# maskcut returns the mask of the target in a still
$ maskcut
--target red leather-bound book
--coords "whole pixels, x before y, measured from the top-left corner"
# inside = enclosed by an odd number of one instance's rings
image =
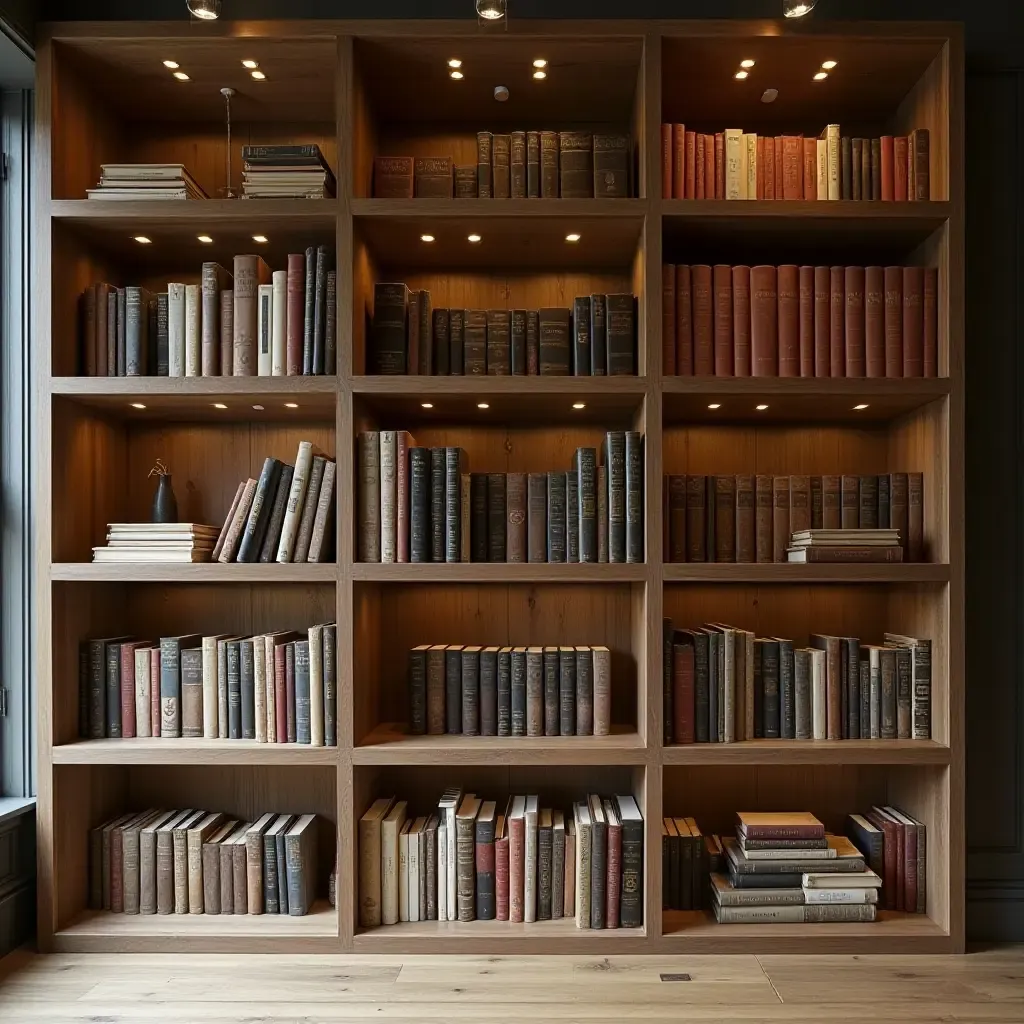
[[[800,311],[799,296],[799,268],[794,265],[780,265],[777,269],[778,333],[778,372],[780,377],[796,377],[800,375],[800,351],[799,328]]]
[[[751,268],[751,343],[752,377],[778,377],[778,322],[777,275],[775,266],[759,265]]]
[[[716,198],[715,140],[715,135],[709,134],[704,137],[704,180],[705,198],[710,199]]]
[[[522,923],[524,918],[525,864],[525,817],[510,817],[506,823],[509,834],[509,920],[513,923]]]
[[[685,133],[685,199],[696,199],[696,133],[688,130]]]
[[[830,269],[825,266],[815,266],[814,274],[814,377],[824,378],[829,377],[831,370],[830,347],[830,325],[831,321],[830,304]]]
[[[883,884],[881,894],[881,903],[884,909],[892,910],[896,909],[897,895],[897,865],[899,828],[896,822],[878,807],[874,807],[864,816],[876,827],[881,829],[884,835],[883,852]],[[900,902],[902,902],[902,892],[900,892]]]
[[[914,266],[903,267],[903,377],[920,377],[924,375],[924,331],[923,308],[924,276],[923,268]]]
[[[698,133],[695,137],[696,154],[695,159],[695,189],[694,198],[699,199],[706,199],[705,170],[705,145],[706,135]]]
[[[672,198],[681,199],[685,198],[685,126],[681,124],[672,124]]]
[[[500,921],[508,921],[510,912],[510,840],[507,834],[495,842],[496,906],[496,919]],[[505,825],[506,830],[510,827],[507,819]]]
[[[894,197],[895,201],[908,201],[908,137],[895,137],[893,141],[893,165]]]
[[[846,351],[845,376],[852,378],[859,378],[866,376],[865,359],[865,310],[864,306],[865,272],[863,267],[845,267],[845,329]]]
[[[898,266],[886,266],[883,271],[884,291],[885,374],[886,378],[901,378],[903,374],[903,299],[902,295],[903,283],[903,268]]]
[[[936,267],[925,267],[923,279],[923,324],[924,332],[923,373],[925,377],[938,377],[938,271]]]
[[[715,265],[713,269],[714,309],[714,372],[716,376],[734,376],[733,345],[732,268],[727,265]]]
[[[286,375],[302,375],[303,365],[304,302],[305,296],[305,257],[303,253],[288,254],[286,284],[287,298],[286,337]]]
[[[681,634],[676,633],[672,648],[672,672],[674,721],[673,732],[674,742],[678,744],[691,744],[695,742],[695,673],[694,650],[692,643],[677,642]]]
[[[830,376],[840,378],[845,376],[845,267],[833,266],[830,270]]]
[[[724,133],[716,133],[714,137],[714,150],[715,172],[714,176],[715,188],[714,198],[722,201],[725,197],[725,174],[724,151]]]
[[[676,351],[675,356],[676,373],[681,376],[692,376],[694,371],[693,362],[693,334],[691,268],[686,265],[677,265],[675,269],[675,313],[676,317],[675,336]]]
[[[803,173],[803,199],[808,200],[815,200],[817,196],[817,140],[813,138],[803,138],[802,143]]]
[[[879,378],[885,376],[885,328],[884,311],[885,305],[884,282],[884,269],[879,266],[870,266],[865,269],[864,294],[865,349],[865,366],[867,378]]]
[[[893,201],[894,197],[894,138],[890,136],[882,136],[880,140],[880,161],[881,201]]]
[[[734,375],[738,377],[751,377],[751,310],[750,287],[750,266],[732,266],[733,337],[734,341]]]
[[[694,375],[702,376],[713,376],[715,371],[714,348],[714,324],[713,301],[712,268],[707,265],[695,265],[690,268]],[[680,296],[677,290],[677,313]]]
[[[662,333],[663,359],[662,372],[664,376],[676,376],[676,266],[672,264],[663,264],[662,287],[663,293],[662,306],[663,322]]]
[[[672,154],[672,124],[661,124],[662,163],[662,199],[671,199],[673,195],[672,169],[673,165]]]
[[[814,279],[814,266],[801,266],[798,273],[799,291],[799,333],[800,377],[815,377],[814,320],[814,302],[815,298]]]
[[[613,818],[608,812],[612,810],[611,801],[605,801],[606,818],[608,819],[606,835],[607,839],[606,864],[606,894],[605,927],[609,929],[618,928],[620,923],[620,910],[622,867],[622,826],[617,816]]]

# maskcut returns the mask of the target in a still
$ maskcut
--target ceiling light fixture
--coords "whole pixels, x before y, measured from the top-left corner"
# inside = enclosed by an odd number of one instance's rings
[[[783,13],[786,18],[799,18],[804,16],[814,9],[817,0],[783,0]]]
[[[283,407],[290,409],[298,409],[299,407],[298,403],[292,402],[286,402]]]
[[[507,13],[507,0],[476,0],[475,6],[478,18],[488,21],[495,21],[503,19]]]
[[[573,232],[566,236],[566,241],[570,243],[578,243],[581,239],[581,234]]]
[[[740,62],[740,67],[747,69],[751,68],[755,66],[755,60],[751,59],[745,59]]]
[[[251,73],[251,77],[255,80],[262,81],[266,79],[266,76],[264,72],[259,70],[253,70]]]
[[[575,402],[572,407],[575,410],[581,410],[585,408],[585,403],[581,402]]]
[[[137,243],[145,245],[151,244],[151,239],[146,236],[140,235],[134,237],[134,239]]]
[[[778,89],[774,88],[768,88],[763,93],[760,100],[764,103],[772,103],[778,98]]]
[[[854,411],[861,411],[865,410],[869,407],[867,403],[863,403],[854,406]]]
[[[166,67],[173,70],[179,68],[180,66],[178,62],[171,60],[165,60],[161,63]]]
[[[252,240],[260,244],[264,244],[268,242],[267,236],[259,234],[252,236]]]
[[[265,407],[263,405],[259,404],[255,404],[251,407],[256,411],[264,411]]]
[[[833,60],[827,60],[822,62],[821,68],[825,70],[830,70],[834,69],[837,65],[837,61]]]
[[[131,403],[131,407],[138,410],[145,410],[146,408],[145,404],[138,402]]]
[[[769,408],[767,404],[760,404],[756,406],[756,410],[759,411],[765,411]]]
[[[464,78],[464,74],[459,70],[453,70],[449,72],[449,74],[451,79],[456,80],[461,80]]]
[[[259,67],[259,63],[255,60],[251,59],[243,59],[241,62],[243,67],[250,70],[255,69]]]
[[[452,58],[454,59],[449,59],[447,63],[449,68],[453,68],[457,69],[462,67],[462,61],[459,59]]]
[[[745,70],[740,70],[735,73],[734,78],[738,80],[743,80],[747,78],[749,73]]]
[[[813,75],[813,81],[821,81],[827,79],[828,75],[827,71],[820,71]]]
[[[536,59],[532,62],[534,68],[542,69],[547,67],[548,63],[546,59]]]
[[[478,403],[477,408],[483,410],[489,409],[489,403],[484,402]]]
[[[482,241],[482,237],[478,234],[470,234],[468,237],[468,241],[475,244]]]
[[[212,237],[203,233],[202,235],[197,236],[198,240],[199,241],[204,244],[210,244],[214,241]]]
[[[541,80],[546,79],[547,75],[546,71],[540,70],[535,70],[532,77],[536,80]]]
[[[427,402],[423,402],[425,403],[421,403],[421,407],[425,409],[432,409],[433,407],[433,403]]]
[[[218,402],[212,404],[213,408],[220,410],[225,410],[229,407],[226,404]]]
[[[425,243],[431,243],[435,241],[435,236],[428,234],[422,234],[421,237],[421,241]]]
[[[176,79],[180,81],[189,81],[189,75],[182,71],[174,71],[172,76]]]
[[[708,405],[708,410],[716,410],[721,407],[720,403],[712,403]]]
[[[211,21],[216,19],[220,16],[222,5],[221,0],[186,0],[186,5],[189,12],[192,16],[201,20]]]

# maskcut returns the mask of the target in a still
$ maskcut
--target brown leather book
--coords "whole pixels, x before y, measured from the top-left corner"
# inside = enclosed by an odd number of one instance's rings
[[[845,376],[845,267],[833,266],[830,270],[830,376],[840,378]]]
[[[527,131],[526,136],[526,192],[527,198],[540,198],[541,192],[540,176],[541,158],[541,143],[539,131]]]
[[[907,491],[908,498],[907,557],[910,562],[921,562],[925,560],[924,529],[924,518],[923,473],[907,473],[908,486]]]
[[[800,377],[800,311],[799,268],[794,265],[780,265],[777,270],[778,336],[778,376],[783,377]]]
[[[427,157],[414,159],[414,198],[449,199],[453,198],[453,160],[449,157]]]
[[[772,517],[773,525],[772,562],[787,562],[787,550],[789,546],[791,536],[790,523],[790,493],[789,488],[791,479],[787,476],[776,476],[772,478],[773,500]]]
[[[527,480],[527,561],[531,563],[543,563],[547,561],[547,473],[530,473]]]
[[[811,506],[810,477],[803,475],[791,475],[789,479],[790,492],[789,497],[789,530],[791,534],[811,528]]]
[[[810,476],[810,483],[811,507],[811,529],[819,529],[823,528],[823,488],[822,477],[818,476]]]
[[[695,140],[696,151],[695,166],[695,193],[694,198],[699,199],[706,199],[705,172],[705,146],[706,136],[701,133],[697,133]]]
[[[903,377],[920,377],[924,375],[924,330],[923,307],[924,277],[923,268],[915,266],[903,267],[902,282],[903,311],[902,326],[903,358]]]
[[[804,198],[802,175],[803,167],[803,141],[801,136],[783,136],[782,141],[783,150],[782,165],[783,199],[788,200],[799,200]]]
[[[919,128],[914,130],[908,140],[908,199],[914,201],[930,201],[930,136],[928,128]]]
[[[414,195],[414,157],[383,157],[379,156],[374,158],[373,177],[373,198],[388,199],[412,199]]]
[[[752,377],[778,377],[778,319],[777,274],[775,266],[759,265],[751,268],[751,343]]]
[[[889,477],[890,515],[890,528],[898,530],[901,544],[903,548],[905,560],[910,562],[909,543],[909,481],[907,473],[892,473]]]
[[[822,480],[822,529],[839,529],[843,528],[842,515],[842,477],[838,475],[823,475]]]
[[[751,373],[751,313],[750,290],[750,266],[732,266],[733,345],[734,375],[738,377],[749,377]]]
[[[879,509],[878,476],[874,475],[861,475],[859,487],[859,509],[858,528],[863,529],[878,529],[879,525],[878,515]]]
[[[685,562],[687,558],[687,533],[686,529],[687,507],[687,477],[681,474],[673,474],[666,477],[665,486],[668,503],[668,514],[666,518],[668,529],[668,544],[665,548],[666,557],[668,561],[675,563]]]
[[[712,269],[709,265],[695,265],[690,268],[692,297],[692,322],[694,374],[698,376],[714,376],[714,333]],[[679,310],[680,295],[677,291],[677,315]]]
[[[890,378],[900,378],[904,376],[903,337],[903,268],[896,266],[886,266],[883,273],[884,291],[884,333],[885,355],[885,377]]]
[[[492,145],[493,136],[489,131],[477,132],[477,190],[479,198],[493,198]],[[557,189],[555,194],[557,198]]]
[[[894,201],[894,138],[890,136],[882,136],[880,140],[880,197],[882,201]]]
[[[881,145],[879,137],[865,141],[865,150],[870,144],[870,155],[865,151],[865,179],[869,168],[871,185],[870,194],[864,197],[876,201],[881,200]]]
[[[781,200],[785,199],[784,179],[783,140],[783,136],[776,136],[774,139],[774,164],[775,200]]]
[[[523,473],[507,473],[506,478],[506,513],[507,517],[506,562],[511,563],[523,563],[527,561],[527,475]]]
[[[845,267],[845,337],[846,345],[845,376],[851,378],[861,378],[865,376],[865,306],[864,302],[865,280],[865,272],[863,267]]]
[[[716,133],[714,145],[715,175],[715,191],[714,196],[716,200],[723,200],[725,197],[725,171],[724,148],[724,133]]]
[[[755,480],[755,557],[757,563],[769,563],[773,561],[773,478],[768,475],[756,475]]]
[[[234,293],[233,330],[233,376],[255,376],[257,372],[257,296],[259,285],[271,283],[271,272],[269,267],[259,255],[240,255],[234,257],[233,277]]]
[[[672,164],[673,168],[672,183],[672,198],[677,199],[686,199],[685,192],[685,126],[681,124],[672,124]]]
[[[492,159],[492,179],[493,199],[509,199],[511,195],[511,140],[508,134],[493,134],[491,151]]]
[[[672,264],[663,264],[662,273],[662,315],[663,319],[662,334],[662,372],[664,376],[676,376],[676,266]]]
[[[559,198],[560,162],[558,133],[550,131],[542,131],[540,135],[541,159],[541,198]]]
[[[687,494],[686,515],[687,562],[703,562],[707,561],[706,536],[706,477],[692,474],[686,477]]]
[[[246,836],[251,824],[246,829],[246,834],[236,838],[232,848],[233,901],[234,915],[248,914],[248,894]]]
[[[842,475],[841,480],[841,529],[859,529],[859,477],[854,475]]]
[[[694,371],[692,301],[691,282],[692,278],[690,266],[678,264],[675,269],[675,313],[676,317],[675,334],[676,351],[675,356],[676,373],[681,376],[692,376]]]
[[[305,291],[305,253],[291,253],[287,258],[286,292],[287,296],[286,339],[286,372],[288,376],[301,375],[303,367],[304,301]]]
[[[733,347],[732,290],[731,286],[732,267],[720,264],[713,266],[714,313],[714,372],[716,376],[734,376]]]
[[[719,563],[730,563],[736,561],[736,476],[722,475],[714,478],[716,495],[715,506],[715,560]]]
[[[763,136],[764,148],[763,175],[759,175],[759,180],[763,177],[764,183],[763,196],[764,200],[774,200],[778,198],[775,170],[775,139],[771,136]]]
[[[863,187],[862,176],[862,154],[863,142],[861,138],[854,137],[851,141],[852,159],[851,197],[852,200],[861,200]]]
[[[894,194],[895,201],[908,201],[908,191],[908,137],[895,137],[893,141]]]
[[[800,377],[815,377],[815,348],[814,344],[815,310],[814,266],[800,266],[798,273],[799,326],[799,349]]]
[[[803,181],[803,200],[817,200],[817,141],[814,137],[802,139]]]
[[[453,168],[454,195],[455,199],[478,198],[478,168],[477,163],[469,165],[458,165]]]
[[[232,289],[227,289],[220,292],[220,315],[219,319],[220,333],[220,355],[219,360],[220,376],[233,376],[234,307],[234,293]]]
[[[685,199],[696,199],[696,133],[688,130],[685,133],[685,165],[684,170],[685,180]]]
[[[756,559],[756,520],[755,497],[755,476],[748,474],[738,474],[735,478],[735,561],[741,563],[754,563]]]
[[[923,277],[923,329],[924,337],[923,360],[923,376],[928,377],[938,377],[938,269],[934,267],[925,267]]]
[[[559,133],[559,186],[561,198],[594,198],[593,162],[593,144],[592,135],[585,132],[569,131]]]
[[[865,366],[866,376],[870,378],[885,377],[885,300],[884,269],[879,266],[868,266],[864,273],[864,312]]]
[[[661,193],[662,199],[669,199],[673,198],[672,183],[672,125],[664,122],[661,126],[661,144],[662,162],[661,166],[662,186]]]
[[[715,135],[709,134],[704,137],[704,186],[706,199],[714,199],[716,178],[715,167]]]
[[[220,915],[221,911],[221,897],[222,891],[220,871],[221,844],[227,840],[239,823],[233,819],[221,824],[202,844],[201,858],[202,862],[201,876],[203,895],[203,913]]]
[[[276,814],[270,812],[260,817],[247,831],[245,845],[248,915],[260,915],[264,913],[263,842],[263,835],[276,819]]]
[[[831,324],[830,295],[830,269],[825,266],[815,266],[814,271],[814,377],[829,377],[831,372],[830,340]]]
[[[510,134],[510,159],[511,177],[510,194],[513,199],[527,199],[527,137],[525,131],[517,131]]]

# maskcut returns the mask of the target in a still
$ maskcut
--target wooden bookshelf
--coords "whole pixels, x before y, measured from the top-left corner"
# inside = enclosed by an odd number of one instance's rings
[[[34,615],[38,719],[39,937],[42,948],[69,951],[183,951],[433,953],[951,952],[964,949],[963,60],[959,26],[931,23],[516,21],[490,32],[471,21],[309,21],[65,23],[43,26],[37,53],[33,387],[38,600]],[[647,821],[643,929],[581,932],[568,920],[523,925],[422,923],[364,931],[358,926],[356,821],[376,796],[397,791],[424,810],[455,777],[498,800],[510,792],[540,791],[557,806],[586,791],[633,793]],[[412,429],[419,443],[463,445],[475,470],[533,471],[558,466],[610,428],[646,434],[644,565],[372,565],[356,563],[355,438],[360,429]],[[680,378],[661,373],[661,263],[673,261],[927,263],[939,266],[940,377],[902,380]],[[662,745],[662,616],[690,624],[715,618],[780,636],[832,631],[878,639],[885,628],[933,638],[933,740]],[[339,625],[338,748],[236,742],[77,739],[77,643],[88,636],[299,627],[336,618]],[[87,284],[197,281],[201,262],[253,250],[257,230],[269,239],[259,250],[276,269],[298,246],[334,244],[338,273],[338,376],[305,378],[105,379],[75,377],[76,301]],[[835,829],[849,812],[891,800],[928,825],[927,915],[883,914],[876,924],[720,926],[705,914],[661,911],[661,815],[695,815],[705,831],[729,831],[736,809],[810,809]],[[337,860],[338,908],[318,903],[309,917],[131,917],[86,912],[87,829],[124,808],[199,804],[241,815],[267,809],[316,812],[329,824],[321,838],[321,896]],[[927,563],[870,566],[665,564],[662,549],[662,473],[883,471],[925,472]],[[385,278],[432,290],[435,305],[565,305],[579,292],[624,290],[638,294],[639,375],[631,378],[395,378],[366,376],[366,315],[374,283]],[[613,651],[612,735],[568,740],[408,736],[404,722],[404,650],[439,635],[479,643],[606,643]],[[729,122],[760,133],[814,132],[837,120],[847,135],[931,130],[931,203],[662,201],[659,125],[666,120],[718,131]],[[300,437],[338,457],[337,563],[322,565],[95,565],[88,560],[107,522],[146,516],[151,491],[144,474],[157,456],[169,461],[184,516],[220,524],[239,478],[256,474],[267,453],[291,460]],[[505,128],[614,129],[634,140],[635,199],[393,201],[370,198],[373,156],[403,154],[475,162],[475,132]],[[315,201],[226,200],[222,85],[234,86],[232,161],[238,185],[242,144],[318,142],[338,177],[338,199]],[[103,161],[183,161],[213,199],[186,203],[87,201]],[[259,59],[268,80],[253,83],[240,60]],[[731,78],[739,59],[758,60],[748,82]],[[840,62],[825,83],[809,81],[823,59]],[[529,78],[535,56],[551,62],[544,83]],[[177,59],[191,81],[174,81],[162,60]],[[447,78],[447,58],[463,59],[464,81]],[[512,91],[504,106],[490,95],[500,81]],[[759,102],[766,85],[781,90],[774,105]]]

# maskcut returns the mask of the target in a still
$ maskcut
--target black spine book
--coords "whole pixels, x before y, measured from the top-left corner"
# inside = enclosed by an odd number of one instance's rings
[[[255,739],[255,687],[253,639],[247,639],[240,642],[241,720],[241,739]],[[298,657],[296,663],[296,700],[297,714],[301,723],[301,713]],[[308,673],[308,642],[307,645],[307,684],[305,702],[307,729],[309,720]],[[308,736],[304,741],[300,735],[299,742],[309,742]]]
[[[575,651],[576,665],[576,735],[594,735],[594,679],[593,652],[589,649]]]
[[[426,731],[426,648],[419,648],[410,651],[408,657],[408,674],[410,721],[410,732],[414,735],[424,735]]]
[[[643,924],[644,885],[644,824],[634,799],[630,796],[617,796],[616,800],[621,822],[621,865],[620,926],[624,928],[640,928]]]
[[[860,704],[860,738],[871,738],[871,710],[870,687],[870,663],[868,659],[861,659],[859,670]]]
[[[410,560],[414,563],[423,563],[431,561],[431,453],[429,449],[421,447],[413,447],[408,449],[410,489]]]
[[[472,736],[480,735],[480,648],[467,648],[462,651],[462,677],[461,698],[462,734]]]
[[[524,737],[527,733],[526,727],[527,709],[527,677],[526,652],[525,648],[512,649],[511,656],[511,735],[515,737]]]
[[[674,744],[674,697],[672,673],[673,656],[672,647],[673,631],[671,618],[664,618],[663,623],[662,664],[663,686],[663,745],[668,746]]]
[[[457,563],[461,561],[461,473],[466,461],[463,449],[458,447],[447,447],[446,453],[445,512],[445,561],[449,563]]]
[[[338,746],[337,735],[337,624],[324,626],[323,635],[323,689],[325,746],[334,747]],[[268,686],[268,701],[273,699],[273,686]]]
[[[230,641],[227,645],[227,678],[228,700],[228,739],[241,739],[241,664],[240,641]]]
[[[327,298],[326,294],[327,272],[332,269],[328,246],[322,245],[317,248],[316,255],[314,309],[313,344],[311,372],[316,375],[323,375],[325,371],[326,359]]]
[[[445,562],[446,474],[447,449],[443,448],[430,448],[431,464],[431,561],[436,562]]]
[[[888,474],[884,474],[877,477],[878,507],[877,518],[878,529],[891,529],[890,477]]]
[[[374,287],[374,303],[370,333],[371,353],[367,361],[370,373],[382,375],[403,375],[408,372],[407,359],[407,325],[409,309],[409,291],[406,285],[401,283],[377,283]],[[306,295],[308,300],[311,292],[310,277],[306,273]]]
[[[860,673],[860,643],[858,638],[843,638],[841,645],[841,654],[845,659],[849,694],[848,699],[848,718],[847,725],[848,739],[859,739],[862,735],[860,727],[861,712]]]
[[[576,706],[577,686],[577,670],[576,653],[573,647],[559,648],[559,698],[560,720],[560,735],[569,736],[576,734],[577,710]]]
[[[470,486],[471,527],[470,536],[471,562],[488,562],[488,497],[487,474],[472,472]]]
[[[498,653],[496,648],[480,651],[480,667],[479,671],[480,687],[479,697],[480,703],[480,735],[485,736],[497,736],[497,667]]]
[[[168,292],[162,292],[157,295],[156,342],[155,350],[156,362],[156,375],[161,376],[169,376],[169,329]]]
[[[700,631],[693,631],[688,634],[693,638],[694,650],[694,674],[695,740],[699,743],[710,743],[710,688],[709,643],[707,634]]]
[[[780,709],[779,674],[780,668],[779,641],[767,640],[762,643],[762,675],[764,686],[764,739],[780,738]]]
[[[579,481],[575,458],[573,459],[573,469],[565,474],[566,508],[566,562],[571,563],[579,563],[580,540],[579,529]]]
[[[610,294],[606,296],[607,375],[636,375],[636,300],[632,294]]]
[[[486,355],[488,375],[510,375],[512,371],[511,358],[511,313],[507,310],[487,310],[487,342]]]
[[[723,738],[719,732],[719,674],[720,670],[719,655],[721,638],[719,632],[712,630],[706,630],[708,645],[708,682],[709,704],[708,708],[709,728],[709,738],[711,742],[721,742]]]
[[[780,736],[784,739],[796,739],[796,711],[794,646],[792,640],[778,639],[779,659]],[[741,642],[739,637],[736,642]]]
[[[537,375],[540,371],[540,359],[539,344],[540,332],[538,311],[531,310],[526,313],[526,371],[528,375]]]
[[[105,733],[107,738],[121,738],[122,734],[121,701],[121,643],[113,642],[107,644],[105,649],[106,663],[106,698],[105,702],[106,714]],[[180,679],[177,687],[180,694]]]
[[[311,700],[309,644],[307,639],[294,642],[294,664],[295,714],[296,742],[302,744],[312,744],[311,724]],[[241,644],[242,656],[243,702],[243,738],[247,738],[244,728],[245,696],[245,655],[246,641]],[[251,652],[252,644],[247,642]]]
[[[294,472],[294,467],[290,465],[282,465],[279,475],[272,507],[260,551],[259,562],[265,564],[269,564],[275,561],[292,481]]]
[[[562,472],[548,472],[547,477],[547,562],[552,563],[565,563],[567,558],[566,531],[566,474]]]
[[[515,309],[511,313],[511,371],[513,375],[527,375],[527,310]]]
[[[578,448],[576,454],[576,462],[578,477],[578,518],[579,540],[579,562],[584,563],[596,563],[598,559],[597,516],[597,453],[595,448]]]
[[[567,308],[544,308],[539,311],[539,371],[541,375],[569,375],[571,371],[571,358],[570,331],[571,311]]]
[[[852,199],[852,141],[850,137],[842,136],[840,142],[841,172],[840,176],[841,198],[846,201]]]
[[[451,323],[450,310],[443,308],[439,308],[432,311],[432,340],[433,360],[432,364],[425,372],[421,364],[421,372],[439,375],[449,375],[450,371],[451,343]]]
[[[643,472],[644,468],[643,449],[643,437],[638,431],[627,431],[625,436],[626,532],[626,563],[642,563],[644,559],[643,495],[644,489]]]
[[[511,735],[511,649],[500,649],[497,656],[496,696],[497,698],[497,736],[502,737],[507,737]]]
[[[506,475],[501,473],[487,474],[487,561],[494,563],[504,563],[506,559]]]
[[[145,373],[150,376],[158,374],[158,333],[159,311],[159,297],[155,295],[149,295],[147,306],[147,327],[145,365]]]
[[[258,561],[270,519],[274,510],[272,503],[275,499],[282,468],[282,462],[269,456],[264,463],[246,522],[236,558],[238,563],[254,563]]]
[[[305,280],[303,346],[303,375],[313,375],[315,303],[316,299],[317,249],[311,246],[305,250]]]
[[[590,299],[591,329],[591,373],[595,376],[607,375],[608,369],[607,297],[603,294],[591,294]]]
[[[754,649],[754,718],[755,738],[764,738],[764,681],[762,668],[763,662],[762,642],[755,638]]]
[[[465,316],[463,333],[464,375],[470,376],[487,374],[487,312],[483,310],[471,310],[465,310]]]
[[[494,852],[495,830],[495,818],[493,813],[485,817],[478,817],[475,823],[475,844],[477,868],[475,875],[476,889],[476,920],[491,921],[496,920],[496,870]],[[492,848],[482,857],[480,856],[481,848]],[[493,803],[487,805],[493,809]]]
[[[607,432],[605,444],[605,461],[607,468],[609,533],[609,562],[614,563],[626,563],[626,535],[627,531],[626,514],[626,437],[624,432]]]
[[[445,651],[445,677],[446,691],[445,695],[446,717],[446,730],[448,734],[458,735],[462,732],[462,647],[453,647]]]
[[[450,375],[464,375],[464,346],[465,310],[452,308],[449,312],[449,350],[448,371]]]
[[[545,811],[543,824],[539,824],[538,833],[538,851],[536,921],[546,921],[552,919],[552,883],[553,832],[550,822],[550,817]]]
[[[551,647],[545,647],[543,653],[544,719],[544,730],[546,736],[556,736],[560,734],[560,696],[559,653],[557,648]]]
[[[575,298],[573,310],[573,359],[572,366],[573,374],[577,376],[591,375],[592,371],[591,307],[591,301],[589,296],[580,296]]]

